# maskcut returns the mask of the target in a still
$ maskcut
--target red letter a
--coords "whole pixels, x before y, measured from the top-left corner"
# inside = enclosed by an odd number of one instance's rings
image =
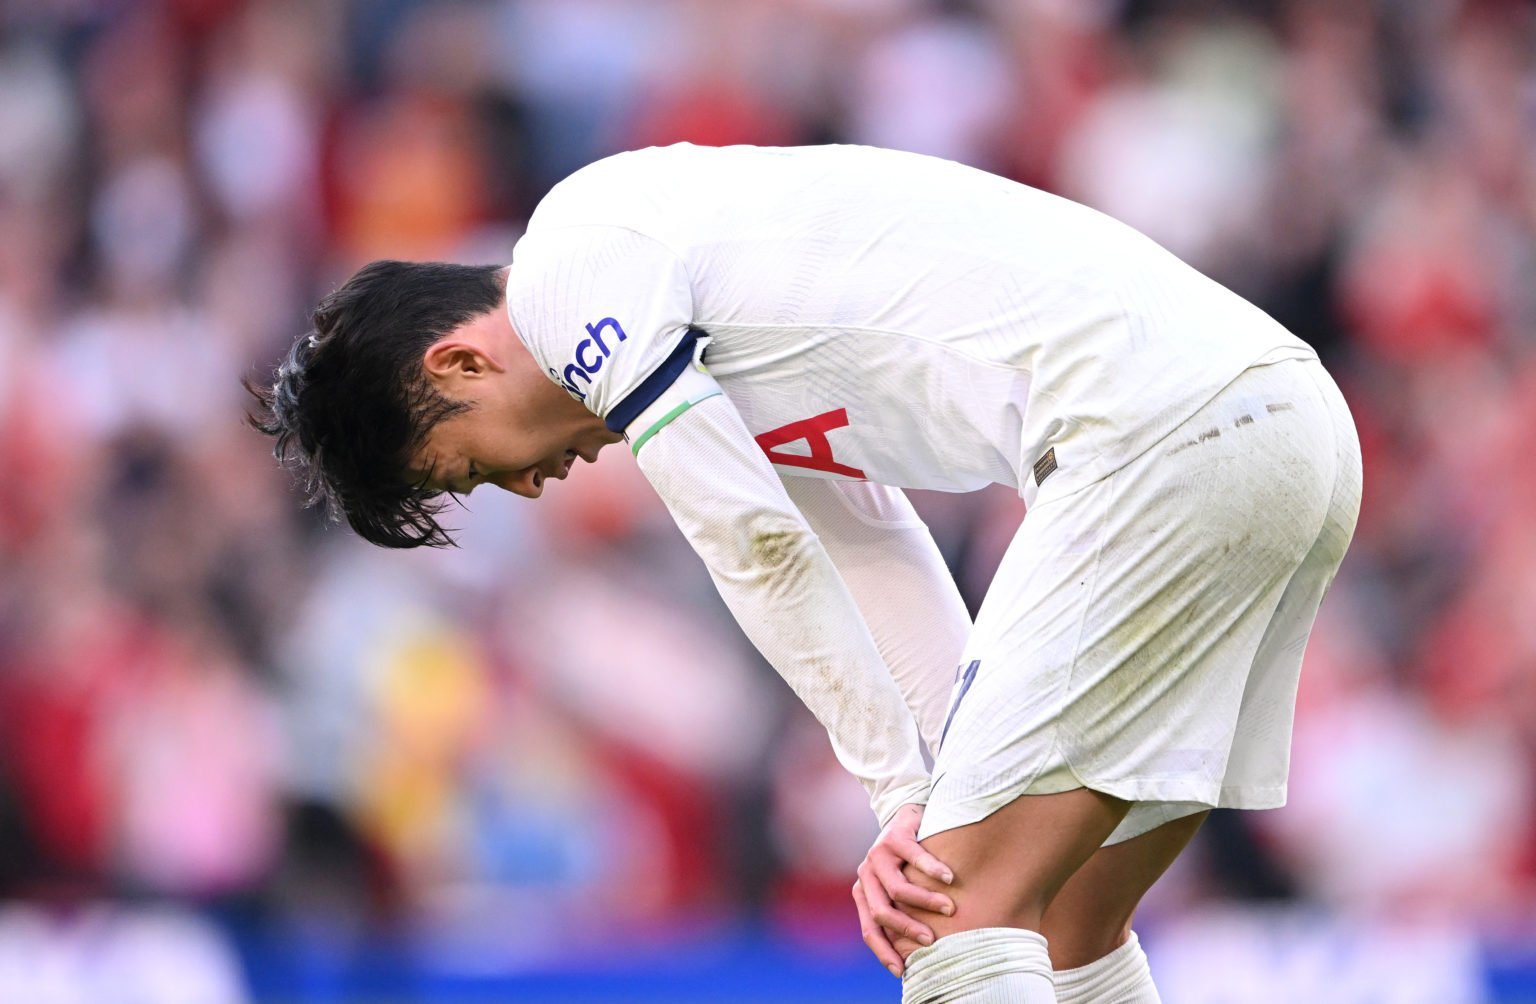
[[[835,461],[826,433],[830,430],[850,425],[845,408],[787,424],[756,436],[755,440],[773,464],[818,470],[859,479],[866,479],[865,471]],[[811,456],[802,456],[775,451],[777,447],[801,439],[807,441]]]

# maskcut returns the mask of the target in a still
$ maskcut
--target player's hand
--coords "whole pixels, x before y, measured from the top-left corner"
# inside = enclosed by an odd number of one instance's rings
[[[940,882],[953,883],[953,872],[918,843],[916,836],[923,813],[923,806],[909,803],[898,810],[870,850],[858,870],[858,878],[852,891],[865,944],[894,975],[901,977],[905,961],[891,939],[908,939],[926,947],[935,939],[932,930],[902,911],[900,906],[905,905],[951,916],[954,909],[953,900],[941,893],[928,890],[909,881],[903,876],[902,867],[907,863]]]

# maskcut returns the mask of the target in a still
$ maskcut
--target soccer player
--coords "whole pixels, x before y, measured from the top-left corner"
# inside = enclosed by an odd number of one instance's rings
[[[905,1002],[1157,1001],[1131,921],[1138,902],[1216,806],[1267,808],[1283,804],[1298,670],[1314,617],[1355,528],[1361,484],[1359,446],[1345,402],[1310,348],[1263,313],[1128,227],[1075,203],[952,162],[871,148],[698,148],[687,144],[615,155],[574,173],[540,203],[507,268],[375,261],[326,298],[278,371],[255,421],[364,538],[392,548],[449,543],[436,517],[448,494],[488,483],[528,497],[621,438],[702,559],[740,625],[826,728],[840,762],[863,782],[883,829],[852,890],[868,946],[904,983]],[[899,489],[974,490],[992,482],[1018,489],[1028,511],[972,626],[930,535]]]

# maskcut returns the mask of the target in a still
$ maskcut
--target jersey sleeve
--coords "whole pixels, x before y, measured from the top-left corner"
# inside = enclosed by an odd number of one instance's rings
[[[866,787],[874,812],[883,826],[903,803],[926,803],[929,785],[915,721],[849,589],[823,545],[752,438],[733,405],[707,374],[693,367],[637,417],[628,431],[639,465],[706,566],[721,595],[746,634],[824,726],[840,763]]]
[[[530,231],[516,246],[507,295],[507,308],[512,325],[547,375],[620,433],[698,357],[708,337],[692,327],[693,305],[691,286],[683,261],[667,245],[636,231],[612,225],[566,225]]]
[[[927,527],[900,489],[874,483],[795,477],[783,479],[789,496],[817,533],[854,598],[930,752],[937,753],[955,673],[972,624],[960,593]]]

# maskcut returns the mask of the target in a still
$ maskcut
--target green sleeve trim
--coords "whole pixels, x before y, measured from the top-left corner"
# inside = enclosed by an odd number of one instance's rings
[[[637,456],[639,451],[646,442],[659,431],[696,404],[722,393],[718,390],[699,401],[685,401],[671,410],[651,426],[640,436],[636,439],[632,447],[632,453]]]

